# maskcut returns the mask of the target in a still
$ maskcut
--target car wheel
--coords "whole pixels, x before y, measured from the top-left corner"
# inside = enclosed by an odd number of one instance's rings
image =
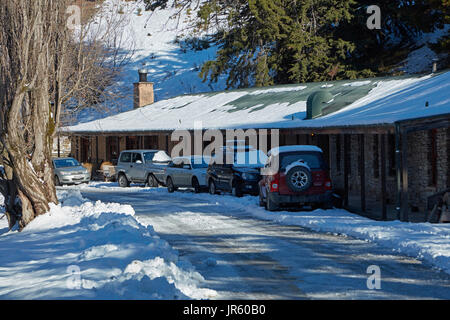
[[[232,192],[233,196],[238,197],[243,197],[243,194],[241,189],[240,189],[238,184],[234,183],[233,182]]]
[[[261,188],[259,188],[259,206],[261,207],[265,207],[265,203],[262,192]]]
[[[209,183],[209,193],[212,195],[216,195],[217,193],[217,189],[214,181],[212,180],[210,180]]]
[[[129,187],[130,184],[127,178],[124,174],[121,174],[119,177],[118,182],[120,187],[123,188]]]
[[[194,177],[192,183],[192,187],[194,188],[194,192],[196,193],[200,193],[201,192],[201,188],[198,180],[196,177]]]
[[[279,208],[278,204],[276,203],[274,203],[274,201],[270,199],[269,195],[266,199],[266,204],[265,202],[266,208],[267,210],[273,212],[273,211],[277,211]]]
[[[158,187],[158,183],[156,179],[153,175],[149,175],[147,181],[147,186],[151,188],[154,188]]]
[[[55,174],[54,182],[55,186],[61,186],[61,184],[58,176],[56,175]]]
[[[173,193],[177,190],[176,189],[171,178],[169,177],[168,176],[167,183],[167,188],[169,193]]]
[[[292,191],[297,192],[303,192],[307,190],[311,187],[312,183],[312,176],[310,171],[308,168],[301,166],[297,166],[288,171],[286,177],[286,181],[288,186]]]

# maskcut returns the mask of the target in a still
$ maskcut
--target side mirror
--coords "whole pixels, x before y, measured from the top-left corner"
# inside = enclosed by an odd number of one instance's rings
[[[140,160],[138,160],[137,159],[136,164],[142,164],[144,163]]]

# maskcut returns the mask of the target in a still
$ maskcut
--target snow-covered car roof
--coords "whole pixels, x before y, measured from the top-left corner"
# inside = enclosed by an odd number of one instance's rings
[[[269,151],[268,156],[276,156],[280,154],[280,153],[295,152],[318,152],[323,153],[322,149],[316,146],[310,145],[296,145],[292,146],[285,146],[274,148]]]

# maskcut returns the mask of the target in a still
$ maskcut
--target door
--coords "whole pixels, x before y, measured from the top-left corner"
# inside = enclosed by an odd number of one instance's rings
[[[181,174],[183,183],[184,186],[189,187],[192,185],[191,176],[192,178],[192,165],[189,163],[184,162],[182,172]]]
[[[145,176],[145,169],[142,156],[140,153],[133,153],[132,156],[132,161],[130,165],[130,177],[133,181],[138,182],[144,182],[146,177]]]
[[[183,163],[181,159],[176,159],[174,160],[173,161],[173,166],[170,168],[171,176],[173,182],[176,187],[183,186],[183,180],[182,176],[183,168]]]
[[[233,176],[233,166],[230,164],[226,164],[222,166],[222,170],[220,178],[222,187],[225,190],[231,191],[232,182]]]

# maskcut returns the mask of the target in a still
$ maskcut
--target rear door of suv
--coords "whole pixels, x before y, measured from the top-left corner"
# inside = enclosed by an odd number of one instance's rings
[[[286,180],[286,174],[289,172],[285,172],[286,167],[292,163],[299,160],[303,160],[310,169],[313,181],[311,186],[305,193],[307,194],[319,192],[322,190],[323,186],[327,177],[325,165],[322,153],[316,152],[288,152],[280,155],[280,174],[279,193],[287,195],[293,194],[297,193],[292,190],[289,187]]]

